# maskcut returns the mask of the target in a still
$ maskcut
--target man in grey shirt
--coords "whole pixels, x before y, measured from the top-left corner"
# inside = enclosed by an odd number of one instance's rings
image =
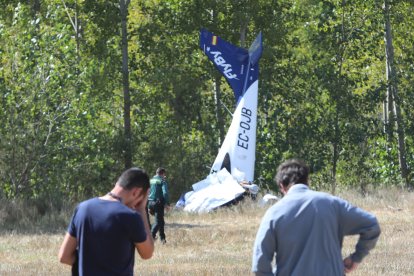
[[[357,266],[375,245],[380,234],[380,228],[375,216],[356,207],[344,200],[325,193],[310,190],[308,184],[309,168],[302,160],[292,159],[280,164],[275,180],[285,196],[268,210],[264,216],[257,233],[253,251],[252,270],[256,275],[317,276],[328,276],[343,275],[354,270]],[[358,235],[359,239],[355,248],[355,252],[343,260],[341,252],[344,235]],[[272,262],[275,256],[276,267],[272,269]]]

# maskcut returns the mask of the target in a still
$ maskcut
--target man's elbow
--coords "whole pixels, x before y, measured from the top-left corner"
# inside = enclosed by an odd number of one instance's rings
[[[371,230],[371,235],[373,238],[374,239],[378,239],[381,233],[381,229],[379,224],[376,220],[376,222],[373,226]]]
[[[150,259],[153,255],[153,252],[149,252],[147,253],[139,253],[139,254],[141,258],[141,259],[146,260]]]
[[[73,265],[73,263],[72,259],[67,256],[63,255],[64,254],[59,254],[58,258],[60,263],[69,265]]]
[[[140,257],[145,260],[149,259],[153,256],[154,248],[154,243],[151,237],[150,239],[146,239],[145,241],[141,243],[137,243],[135,247]]]
[[[146,260],[153,258],[152,257],[152,252],[148,254],[145,254],[141,255],[141,259]]]

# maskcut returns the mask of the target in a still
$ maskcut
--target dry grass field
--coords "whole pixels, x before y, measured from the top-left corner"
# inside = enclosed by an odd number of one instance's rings
[[[231,208],[224,208],[212,213],[202,215],[171,211],[166,218],[167,244],[163,245],[156,241],[156,252],[152,259],[145,261],[136,258],[135,275],[250,275],[251,256],[252,246],[258,225],[267,207],[260,207],[255,203],[246,201]],[[363,197],[355,193],[345,192],[340,195],[354,204],[372,212],[378,217],[383,231],[377,246],[352,275],[358,276],[381,275],[414,275],[414,193],[409,193],[397,191],[379,191]],[[57,262],[57,253],[65,231],[64,225],[59,225],[48,230],[37,226],[40,222],[33,222],[33,227],[26,226],[26,229],[11,229],[5,225],[1,225],[0,219],[0,275],[70,275],[70,268]],[[344,255],[350,254],[357,237],[350,237],[345,240],[343,251]],[[69,212],[63,216],[65,220],[69,220]]]

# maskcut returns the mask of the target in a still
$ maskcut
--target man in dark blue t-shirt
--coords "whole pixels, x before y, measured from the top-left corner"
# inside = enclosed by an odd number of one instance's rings
[[[133,275],[135,247],[143,260],[151,258],[154,250],[154,245],[147,218],[145,214],[149,183],[149,177],[142,169],[132,168],[127,170],[121,175],[112,191],[106,195],[98,198],[93,198],[80,203],[75,210],[59,253],[60,262],[71,265],[77,263],[79,275]]]

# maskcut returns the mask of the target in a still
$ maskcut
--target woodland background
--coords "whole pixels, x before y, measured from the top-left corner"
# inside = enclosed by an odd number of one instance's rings
[[[288,157],[304,158],[312,169],[312,187],[333,191],[342,187],[356,189],[364,194],[368,189],[394,186],[405,189],[413,189],[414,139],[413,107],[414,103],[414,2],[398,0],[328,0],[219,0],[93,0],[1,0],[0,9],[0,199],[36,203],[37,212],[44,213],[51,208],[58,209],[66,202],[73,202],[108,191],[125,167],[142,166],[151,176],[160,165],[167,169],[173,201],[190,188],[192,184],[206,177],[231,121],[231,116],[224,107],[234,110],[233,92],[198,46],[200,29],[205,28],[235,45],[247,48],[259,32],[263,33],[264,49],[260,64],[257,141],[255,181],[264,190],[276,190],[273,179],[277,165]]]

